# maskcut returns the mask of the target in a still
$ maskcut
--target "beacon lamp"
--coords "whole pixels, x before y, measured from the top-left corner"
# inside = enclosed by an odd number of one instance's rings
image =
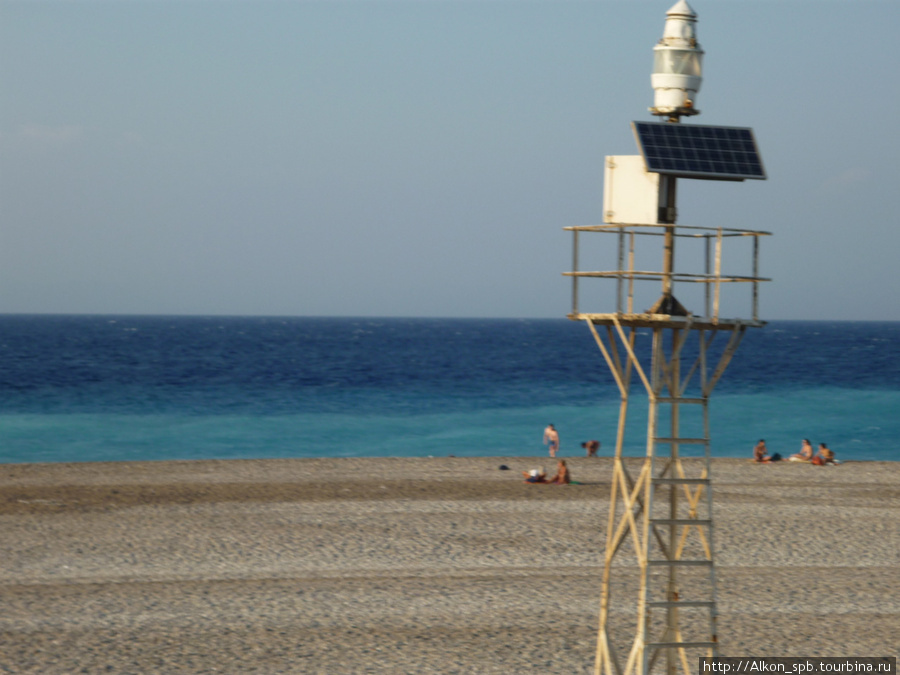
[[[654,68],[651,77],[651,84],[654,90],[654,107],[650,108],[650,112],[655,115],[668,117],[669,121],[677,122],[681,116],[698,115],[700,111],[693,106],[702,81],[702,62],[703,52],[696,39],[695,27],[698,16],[685,0],[679,0],[667,13],[663,37],[654,48]]]

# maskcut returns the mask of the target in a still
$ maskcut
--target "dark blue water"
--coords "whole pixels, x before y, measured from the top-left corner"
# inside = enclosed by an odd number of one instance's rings
[[[579,441],[600,437],[607,452],[613,445],[619,393],[586,326],[563,320],[528,320],[0,316],[0,462],[320,456],[528,455],[544,453],[540,431],[551,420],[561,430],[563,454],[580,454]],[[795,452],[802,437],[828,442],[845,459],[900,459],[893,442],[900,434],[900,323],[776,322],[749,332],[712,397],[714,454],[744,456],[760,436],[773,450]],[[638,402],[629,431],[629,444],[639,455],[644,445],[645,402]]]

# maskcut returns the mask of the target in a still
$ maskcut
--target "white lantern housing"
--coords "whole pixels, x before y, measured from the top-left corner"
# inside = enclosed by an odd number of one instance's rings
[[[654,115],[675,117],[699,114],[694,105],[702,80],[702,62],[703,52],[696,40],[695,26],[697,19],[697,15],[685,0],[679,0],[667,13],[663,37],[654,48],[654,66],[651,78],[651,84],[655,92],[654,105],[650,110]]]

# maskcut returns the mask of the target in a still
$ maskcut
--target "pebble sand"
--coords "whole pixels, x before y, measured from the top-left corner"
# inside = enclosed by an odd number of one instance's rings
[[[577,485],[561,487],[523,484],[520,471],[552,463],[551,459],[485,458],[322,459],[23,465],[0,465],[0,673],[70,674],[75,673],[293,673],[335,675],[366,673],[567,674],[592,672],[612,466],[611,459],[568,458]],[[849,462],[833,468],[794,464],[758,465],[743,460],[721,459],[713,462],[715,539],[721,653],[736,656],[896,656],[900,642],[900,463]],[[632,595],[619,593],[612,617],[623,622],[634,612]]]

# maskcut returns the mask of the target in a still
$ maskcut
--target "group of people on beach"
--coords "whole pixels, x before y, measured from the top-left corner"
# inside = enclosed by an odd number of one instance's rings
[[[544,444],[548,446],[549,454],[550,458],[555,458],[559,450],[559,442],[560,444],[559,434],[552,422],[544,429],[543,440]],[[590,440],[581,443],[581,447],[586,450],[586,457],[596,457],[601,444],[598,440]]]
[[[543,467],[522,472],[526,483],[567,485],[572,483],[571,474],[565,460],[558,459],[556,474],[548,479]],[[544,430],[543,441],[548,447],[550,458],[556,458],[559,451],[560,437],[555,425],[551,423]],[[586,457],[596,457],[601,444],[596,440],[590,440],[581,443],[581,447],[586,450]]]
[[[814,449],[809,439],[803,439],[800,451],[790,456],[787,461],[796,462],[803,462],[821,466],[828,465],[834,465],[838,463],[835,457],[835,453],[824,443],[820,443],[818,452],[814,452]],[[760,440],[754,448],[753,455],[754,461],[758,463],[769,463],[781,461],[783,457],[778,453],[769,454],[764,438]]]
[[[835,454],[824,442],[820,444],[816,453],[809,439],[803,439],[800,451],[787,457],[787,461],[808,463],[821,466],[838,464]],[[538,483],[569,483],[570,479],[568,470],[563,459],[558,462],[557,474],[551,479],[547,480],[543,469],[534,469],[529,472],[523,472],[527,482]],[[550,423],[544,430],[543,441],[548,447],[550,458],[556,458],[559,451],[560,439],[559,434],[554,424]],[[753,461],[760,463],[770,463],[782,461],[782,456],[776,452],[770,455],[764,439],[760,439],[753,451]],[[596,440],[590,440],[581,443],[581,447],[586,450],[586,457],[596,457],[601,444]]]

